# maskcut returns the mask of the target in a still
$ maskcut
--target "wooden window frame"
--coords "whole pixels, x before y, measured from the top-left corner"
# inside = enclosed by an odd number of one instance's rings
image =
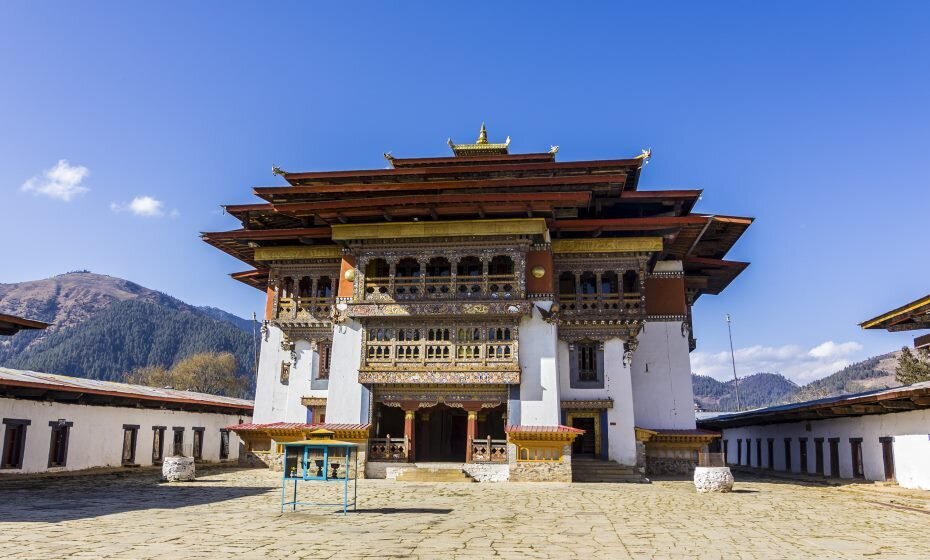
[[[182,456],[183,454],[184,436],[185,428],[176,426],[172,428],[172,456]],[[176,441],[178,432],[181,434],[181,439],[179,443]]]
[[[804,437],[798,439],[799,443],[799,452],[800,472],[804,474],[810,474],[809,471],[808,440],[808,438]]]
[[[205,427],[193,427],[192,430],[193,434],[192,443],[192,456],[196,462],[203,461],[203,452],[205,431]]]
[[[604,346],[603,342],[584,340],[569,345],[570,382],[570,388],[585,389],[603,389],[605,386],[604,377]],[[594,362],[593,368],[594,377],[589,379],[587,378],[582,379],[582,370],[581,365],[584,353],[588,349],[592,350]]]
[[[792,461],[791,444],[792,438],[784,438],[785,464],[785,472],[789,473],[793,473],[792,466]]]
[[[165,435],[167,428],[166,426],[153,426],[153,435],[152,458],[153,465],[163,464],[164,459]],[[156,440],[156,434],[158,435]]]
[[[136,459],[139,425],[123,424],[123,436],[121,450],[121,466],[137,466]],[[130,445],[130,456],[127,460],[125,456],[126,432],[131,432]]]
[[[815,474],[823,476],[825,471],[824,458],[824,447],[823,449],[824,438],[814,438],[815,448]]]
[[[852,471],[852,477],[855,479],[865,479],[864,468],[864,459],[862,447],[863,438],[859,437],[854,438],[849,438],[850,446],[850,451]]]
[[[53,421],[49,421],[50,431],[50,435],[49,454],[47,467],[52,468],[65,467],[67,464],[68,450],[70,435],[70,428],[73,427],[73,422],[68,422],[63,419]],[[61,458],[60,462],[55,461],[56,457],[56,435],[62,432],[64,434],[62,443]]]
[[[229,459],[230,441],[230,430],[226,429],[220,429],[220,437],[219,458],[221,461]]]
[[[317,375],[317,379],[322,380],[328,380],[330,374],[332,354],[332,344],[328,342],[324,342],[318,344],[319,360],[319,365]]]
[[[0,469],[9,470],[22,469],[25,453],[25,447],[26,437],[31,420],[23,419],[4,418],[2,422],[4,426],[4,437],[0,451],[5,456],[0,456]],[[16,443],[16,450],[11,450],[16,461],[6,462],[6,452],[7,440],[11,430],[21,431],[19,439]]]

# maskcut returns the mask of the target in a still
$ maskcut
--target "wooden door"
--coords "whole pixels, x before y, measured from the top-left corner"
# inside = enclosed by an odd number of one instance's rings
[[[830,476],[832,477],[839,478],[840,476],[839,460],[838,441],[830,441],[830,461],[831,469]]]
[[[894,463],[892,438],[881,438],[880,440],[882,447],[883,462],[885,479],[887,481],[896,481]]]
[[[596,443],[595,418],[576,417],[572,419],[572,427],[585,430],[584,434],[577,437],[573,443],[573,455],[589,455],[593,456],[596,452]]]

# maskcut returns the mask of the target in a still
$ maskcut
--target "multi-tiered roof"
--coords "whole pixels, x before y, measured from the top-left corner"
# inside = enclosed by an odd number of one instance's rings
[[[455,154],[451,157],[399,158],[384,154],[390,165],[387,169],[341,171],[287,172],[274,168],[289,184],[281,187],[258,187],[253,190],[262,203],[225,206],[226,211],[241,221],[241,229],[201,234],[204,240],[255,268],[232,277],[264,290],[268,272],[255,257],[256,248],[285,245],[332,245],[331,226],[341,224],[544,217],[552,239],[662,236],[664,249],[655,256],[657,260],[682,260],[686,274],[686,288],[695,296],[720,293],[749,263],[724,260],[725,255],[751,223],[751,218],[691,213],[702,190],[637,190],[640,174],[651,152],[627,159],[556,162],[557,146],[544,153],[509,154],[509,143],[488,143],[484,125],[475,144],[449,144]]]

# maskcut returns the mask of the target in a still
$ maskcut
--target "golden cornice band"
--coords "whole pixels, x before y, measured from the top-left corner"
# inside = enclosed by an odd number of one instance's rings
[[[260,247],[255,249],[255,260],[260,261],[290,260],[311,259],[341,259],[343,255],[341,247],[336,245],[326,245],[314,246],[298,245],[296,246]]]
[[[654,252],[663,250],[662,237],[630,237],[628,238],[580,239],[557,239],[552,241],[552,253],[605,253],[628,252]]]
[[[368,224],[345,224],[332,226],[332,240],[343,241],[365,239],[392,239],[473,236],[516,235],[546,235],[548,231],[545,220],[541,218],[447,221],[425,222],[399,222]]]
[[[323,397],[301,397],[301,406],[326,406],[327,402],[327,398]]]

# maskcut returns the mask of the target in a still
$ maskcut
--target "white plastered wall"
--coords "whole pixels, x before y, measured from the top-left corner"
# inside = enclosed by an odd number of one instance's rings
[[[911,411],[799,422],[727,429],[723,430],[722,439],[727,441],[728,463],[737,465],[737,440],[743,439],[743,455],[741,464],[747,465],[747,459],[751,461],[750,466],[757,467],[756,441],[761,439],[762,449],[762,467],[768,466],[767,438],[773,438],[774,470],[803,473],[800,457],[799,438],[807,438],[808,473],[814,473],[816,469],[815,438],[823,438],[825,475],[832,476],[829,438],[839,438],[838,447],[840,478],[853,478],[850,438],[862,438],[863,471],[866,479],[876,481],[884,480],[885,476],[880,437],[894,437],[893,450],[896,473],[904,473],[911,487],[919,487],[923,484],[930,489],[930,459],[920,451],[919,445],[912,447],[910,438],[903,439],[899,436],[914,436],[925,439],[930,428],[930,410]],[[791,438],[791,469],[785,467],[784,438]],[[753,440],[751,457],[746,458],[746,438]],[[909,478],[911,472],[918,473],[913,479]]]
[[[526,425],[552,426],[560,424],[560,403],[558,365],[557,354],[558,350],[557,327],[546,322],[542,317],[538,309],[534,306],[530,315],[521,320],[519,334],[519,358],[521,369],[520,400],[510,402],[511,411],[508,423]],[[552,302],[538,302],[540,306],[547,309]]]
[[[294,345],[297,358],[295,362],[290,351],[281,347],[283,333],[279,327],[269,323],[267,327],[268,331],[262,342],[256,388],[254,422],[259,423],[286,422],[307,422],[307,409],[300,403],[303,396],[326,396],[326,391],[311,391],[311,378],[318,366],[319,356],[318,351],[311,349],[311,342],[304,340],[297,340]],[[281,383],[280,375],[282,362],[291,363],[288,385]]]
[[[896,479],[899,485],[908,488],[930,490],[930,435],[926,434],[894,436],[893,449],[895,461]],[[930,431],[930,427],[925,425],[926,431]]]
[[[368,390],[358,382],[358,373],[361,359],[362,327],[358,321],[348,320],[334,327],[326,417],[327,423],[368,423],[370,394]]]
[[[4,473],[32,473],[53,470],[76,470],[97,467],[118,467],[122,464],[123,425],[138,425],[135,464],[146,466],[152,465],[154,426],[166,426],[163,448],[165,455],[170,454],[174,427],[183,427],[185,448],[189,448],[193,441],[193,427],[204,427],[202,459],[209,462],[219,461],[220,441],[220,429],[250,420],[250,416],[212,413],[200,413],[153,409],[83,405],[16,399],[0,398],[0,419],[23,419],[32,422],[27,426],[22,469],[0,471]],[[49,469],[48,465],[51,437],[49,422],[61,419],[74,424],[70,427],[66,466]],[[229,432],[229,461],[236,461],[239,456],[239,439],[234,432]]]
[[[608,455],[609,459],[625,465],[636,465],[636,455],[634,421],[634,410],[630,367],[623,364],[624,342],[618,338],[611,338],[604,343],[604,365],[605,387],[596,389],[571,387],[569,355],[569,345],[566,341],[558,340],[560,393],[563,400],[613,399],[613,407],[607,410],[607,425],[601,428],[607,430],[608,438]]]
[[[688,338],[682,334],[682,321],[649,321],[644,324],[638,336],[638,346],[632,357],[632,389],[635,425],[642,428],[675,429],[695,429],[694,401],[691,377],[690,352]]]

